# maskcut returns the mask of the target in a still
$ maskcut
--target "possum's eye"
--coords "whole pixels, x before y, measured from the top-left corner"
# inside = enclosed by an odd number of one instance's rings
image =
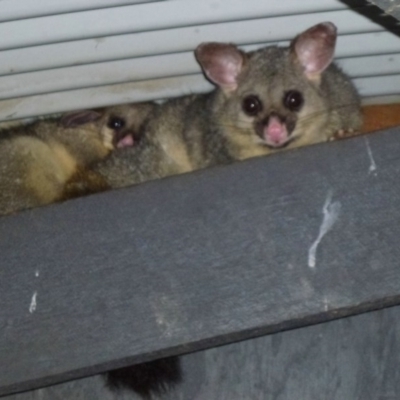
[[[110,129],[117,130],[117,131],[125,127],[125,120],[121,118],[117,117],[111,117],[107,125]]]
[[[242,108],[245,113],[250,116],[256,116],[262,109],[262,105],[261,101],[257,96],[253,95],[248,95],[250,96],[245,97],[242,102]]]
[[[283,103],[285,107],[291,111],[299,111],[304,103],[304,99],[302,94],[298,91],[294,90],[289,90],[291,91],[286,92],[284,96]]]

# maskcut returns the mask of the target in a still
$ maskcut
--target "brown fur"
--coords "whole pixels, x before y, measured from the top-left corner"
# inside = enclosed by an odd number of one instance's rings
[[[336,38],[336,29],[332,23],[321,23],[307,30],[295,38],[288,48],[269,47],[249,53],[245,53],[232,44],[206,43],[197,47],[195,54],[206,76],[217,87],[211,93],[187,96],[167,101],[151,112],[142,126],[144,141],[138,147],[115,152],[106,160],[95,167],[96,171],[105,176],[111,187],[119,187],[206,167],[273,153],[282,150],[326,141],[338,131],[359,129],[361,123],[360,102],[356,91],[348,78],[332,62]],[[299,109],[288,108],[285,102],[286,95],[294,91],[300,93],[303,103]],[[250,115],[245,111],[244,104],[249,96],[256,97],[261,106],[257,113]],[[282,132],[283,139],[273,143],[271,120]]]
[[[112,107],[91,111],[84,111],[65,114],[59,119],[39,120],[29,124],[18,124],[14,127],[0,132],[0,214],[6,214],[33,207],[47,204],[84,194],[107,189],[108,185],[102,176],[88,169],[92,164],[106,158],[124,137],[131,135],[133,143],[139,140],[137,121],[137,106],[125,105]],[[123,127],[115,128],[112,123],[116,117],[124,121]],[[145,109],[153,107],[143,104],[138,107]]]

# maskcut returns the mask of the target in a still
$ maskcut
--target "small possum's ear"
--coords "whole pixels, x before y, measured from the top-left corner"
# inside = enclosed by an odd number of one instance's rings
[[[245,53],[241,51],[234,45],[222,43],[211,42],[209,43],[203,43],[198,46],[195,51],[195,56],[198,62],[201,66],[205,74],[210,81],[218,86],[224,91],[228,92],[236,90],[238,85],[237,78],[243,67],[245,59]]]
[[[60,120],[60,124],[64,127],[70,128],[80,126],[86,124],[90,122],[94,122],[102,117],[102,113],[92,110],[82,110],[84,111],[79,111],[68,113],[62,116]]]
[[[303,67],[306,75],[308,79],[319,81],[321,73],[329,66],[333,59],[337,34],[336,26],[330,22],[324,22],[310,28],[299,35],[291,42],[291,51]]]

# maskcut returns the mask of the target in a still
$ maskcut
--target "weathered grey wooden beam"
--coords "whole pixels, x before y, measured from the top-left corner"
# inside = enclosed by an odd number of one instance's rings
[[[238,400],[242,399],[285,400],[351,400],[355,399],[370,400],[398,400],[400,391],[400,305],[341,319],[260,337],[181,356],[181,361],[184,380],[175,389],[156,399],[163,400]],[[116,394],[105,387],[104,380],[99,375],[32,391],[1,397],[5,400],[143,400],[127,391]]]
[[[306,148],[145,184],[132,188],[101,194],[0,219],[0,252],[2,260],[0,286],[0,395],[51,384],[166,355],[182,353],[400,303],[400,277],[399,216],[400,130],[393,129],[384,133]]]

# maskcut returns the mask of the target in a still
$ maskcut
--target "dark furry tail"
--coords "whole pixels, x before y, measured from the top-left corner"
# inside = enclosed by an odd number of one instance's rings
[[[107,385],[112,389],[125,389],[132,390],[141,396],[146,400],[152,399],[153,395],[161,395],[171,389],[182,381],[182,374],[180,361],[179,357],[170,357],[118,369],[111,371],[106,374]]]

